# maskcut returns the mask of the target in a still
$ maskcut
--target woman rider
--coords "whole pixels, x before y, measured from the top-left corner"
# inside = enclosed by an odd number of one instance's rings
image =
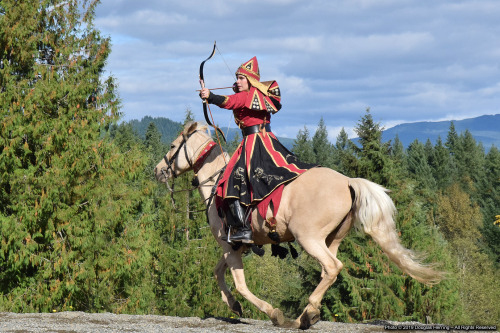
[[[206,88],[201,90],[200,97],[222,108],[233,110],[235,122],[242,131],[243,139],[231,158],[217,187],[216,198],[216,204],[219,211],[224,211],[229,229],[228,242],[234,242],[253,243],[248,210],[260,204],[269,204],[273,194],[278,201],[284,184],[294,179],[315,165],[300,162],[291,152],[280,143],[271,131],[270,123],[271,115],[281,110],[281,97],[279,87],[276,81],[260,82],[260,76],[257,59],[254,57],[240,66],[236,72],[235,94],[227,96],[215,95]],[[264,218],[267,205],[264,210],[259,209]],[[273,200],[275,211],[277,205]]]

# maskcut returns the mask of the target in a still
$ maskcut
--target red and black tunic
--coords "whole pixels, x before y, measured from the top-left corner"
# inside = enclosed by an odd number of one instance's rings
[[[237,199],[244,205],[248,206],[262,203],[266,205],[260,205],[259,210],[264,217],[271,197],[270,193],[275,193],[278,197],[278,204],[284,184],[291,181],[315,165],[304,163],[298,160],[296,156],[280,143],[272,132],[262,130],[257,133],[244,136],[242,141],[231,158],[222,177],[218,183],[216,204],[218,208],[223,208],[225,199]],[[241,92],[228,96],[215,95],[211,93],[208,102],[233,111],[236,124],[242,129],[251,126],[270,123],[271,113],[277,112],[281,107],[279,100],[263,94],[253,87],[247,92]],[[276,203],[273,199],[276,211]]]

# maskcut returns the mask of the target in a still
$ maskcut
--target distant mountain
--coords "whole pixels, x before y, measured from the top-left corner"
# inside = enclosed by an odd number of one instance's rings
[[[182,128],[182,124],[178,122],[175,122],[167,118],[161,117],[154,118],[150,116],[146,116],[139,120],[132,120],[128,122],[132,127],[143,140],[145,139],[145,135],[148,127],[151,122],[153,121],[161,135],[161,140],[163,143],[170,144],[179,134]]]
[[[398,135],[401,142],[406,147],[416,139],[424,144],[429,138],[434,145],[440,136],[445,143],[449,130],[452,121],[439,121],[437,122],[425,122],[403,123],[383,131],[382,140],[385,142],[393,139]],[[460,134],[468,129],[474,137],[478,143],[481,142],[487,151],[493,144],[500,149],[500,114],[496,115],[486,115],[468,119],[453,121],[457,133]],[[129,122],[137,133],[144,139],[147,128],[150,122],[154,122],[158,130],[162,136],[162,142],[168,144],[173,141],[180,132],[182,128],[182,124],[163,117],[154,118],[146,116],[140,120],[132,120]],[[229,128],[229,132],[225,127],[224,131],[227,137],[227,142],[232,141],[237,134],[241,137],[241,132],[236,128]],[[281,143],[290,150],[293,148],[295,139],[278,137]],[[356,137],[352,141],[357,142]]]
[[[383,131],[382,140],[384,141],[394,140],[397,134],[402,143],[406,147],[416,139],[425,144],[428,138],[434,145],[440,136],[445,143],[450,127],[452,121],[439,121],[437,122],[426,122],[404,123],[385,130]],[[453,120],[456,131],[459,135],[466,130],[469,130],[477,142],[481,142],[487,151],[493,145],[500,148],[500,114],[496,115],[487,115],[461,120]]]

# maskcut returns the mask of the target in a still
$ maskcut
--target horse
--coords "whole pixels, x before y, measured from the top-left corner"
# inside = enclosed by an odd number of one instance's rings
[[[216,281],[221,291],[222,299],[236,315],[242,317],[242,308],[225,283],[225,272],[229,268],[237,292],[269,317],[275,326],[307,329],[320,320],[320,303],[327,289],[334,283],[344,264],[337,258],[338,247],[351,228],[355,227],[372,237],[390,259],[405,273],[422,283],[432,285],[442,280],[444,273],[437,271],[434,264],[422,264],[423,258],[401,244],[394,221],[395,206],[384,187],[362,178],[350,178],[329,168],[321,167],[312,168],[299,176],[284,187],[278,212],[275,217],[276,224],[275,228],[281,242],[296,241],[306,252],[320,263],[322,270],[320,282],[309,297],[307,306],[295,321],[286,320],[281,310],[258,298],[248,288],[245,281],[242,254],[250,249],[248,244],[237,248],[227,242],[227,235],[213,199],[213,190],[229,158],[228,154],[217,147],[205,154],[207,145],[215,145],[206,125],[196,122],[189,122],[184,128],[181,134],[172,143],[170,149],[154,170],[157,181],[164,183],[196,167],[200,194],[206,205],[207,216],[211,231],[223,253],[214,270]],[[273,244],[268,235],[270,227],[255,208],[251,215],[254,245]],[[272,217],[273,213],[269,207],[266,218]]]

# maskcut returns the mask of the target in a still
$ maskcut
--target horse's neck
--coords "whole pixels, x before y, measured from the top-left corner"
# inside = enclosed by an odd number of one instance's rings
[[[211,161],[209,162],[205,162],[202,166],[198,172],[198,181],[201,183],[212,177],[209,181],[200,187],[199,190],[201,196],[205,203],[214,202],[207,199],[212,195],[212,189],[216,182],[219,177],[219,173],[216,174],[216,172],[222,169],[226,165],[229,160],[228,155],[224,153],[222,154],[217,152],[218,149],[214,149],[210,154],[219,154],[212,160],[210,157],[206,159]]]

